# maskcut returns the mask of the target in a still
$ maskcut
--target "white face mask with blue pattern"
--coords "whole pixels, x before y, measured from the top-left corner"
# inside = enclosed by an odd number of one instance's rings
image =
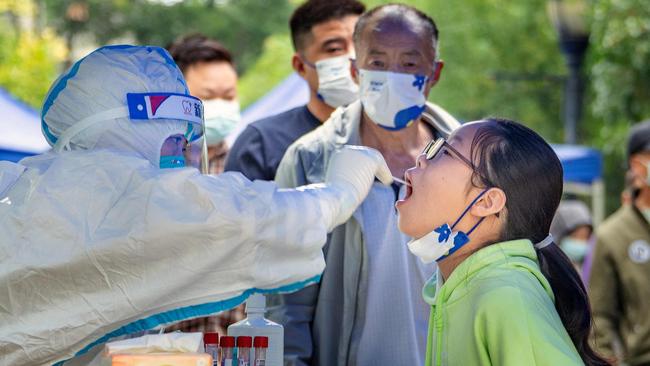
[[[420,117],[425,109],[426,98],[424,94],[426,85],[429,79],[423,75],[389,72],[391,71],[378,71],[359,69],[360,97],[365,113],[376,124],[386,129],[393,131],[404,129]]]
[[[466,233],[462,231],[452,231],[456,226],[469,211],[473,206],[489,189],[486,189],[476,197],[451,226],[447,222],[428,234],[418,239],[411,240],[408,244],[409,251],[418,257],[425,263],[430,263],[434,261],[439,261],[452,254],[465,244],[469,242],[469,236],[482,222],[486,218],[482,218]]]

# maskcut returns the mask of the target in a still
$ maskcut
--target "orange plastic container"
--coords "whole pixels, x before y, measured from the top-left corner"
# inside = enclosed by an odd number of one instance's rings
[[[111,356],[112,366],[212,366],[212,358],[209,354],[197,353],[153,353],[149,354],[119,354]]]

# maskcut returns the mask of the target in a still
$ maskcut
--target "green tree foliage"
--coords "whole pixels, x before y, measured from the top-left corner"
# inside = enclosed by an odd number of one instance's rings
[[[588,100],[588,110],[590,114],[585,122],[583,132],[590,143],[605,152],[606,177],[608,196],[608,207],[610,211],[619,204],[618,198],[624,184],[625,158],[625,148],[629,125],[650,118],[650,48],[650,2],[643,0],[603,0],[593,2],[593,18],[590,44],[591,48],[589,78],[591,88]]]
[[[239,81],[239,94],[241,105],[245,108],[267,93],[272,89],[282,80],[293,71],[291,65],[291,58],[293,54],[293,48],[288,33],[279,33],[268,38],[264,44],[263,49],[259,57]]]
[[[291,7],[287,0],[233,0],[209,1],[191,0],[178,2],[170,5],[169,2],[142,0],[127,1],[123,0],[45,0],[48,16],[48,21],[55,25],[59,31],[69,39],[82,34],[91,34],[99,45],[113,42],[117,39],[133,37],[137,43],[165,46],[181,35],[198,32],[217,39],[233,52],[239,68],[242,72],[256,60],[266,38],[272,34],[286,29]],[[70,11],[71,6],[75,8],[85,8],[85,14],[74,16],[80,12]]]
[[[591,75],[594,91],[593,111],[595,116],[612,121],[633,122],[650,117],[650,61],[650,2],[643,0],[610,0],[594,2],[594,11],[591,44],[595,59],[591,71]]]
[[[31,23],[35,15],[35,9],[31,1],[0,1],[0,86],[7,90],[14,96],[35,108],[40,108],[51,82],[57,76],[59,63],[65,55],[66,50],[61,39],[56,36],[51,29],[37,30]]]
[[[550,140],[558,142],[563,140],[561,116],[562,80],[556,76],[564,72],[562,57],[558,49],[556,35],[545,10],[546,0],[512,1],[481,0],[460,2],[413,0],[412,4],[434,18],[440,30],[440,58],[446,62],[440,82],[432,91],[430,99],[446,108],[459,118],[466,120],[472,120],[492,115],[502,116],[522,121],[537,130]]]

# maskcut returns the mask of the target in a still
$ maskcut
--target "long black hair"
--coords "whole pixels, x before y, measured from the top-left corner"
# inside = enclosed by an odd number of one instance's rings
[[[563,184],[563,170],[560,162],[553,150],[540,136],[530,129],[516,122],[504,119],[488,118],[483,126],[479,127],[472,142],[470,154],[476,165],[471,183],[479,187],[498,187],[506,193],[505,227],[501,235],[500,241],[528,238],[535,243],[542,241],[548,236],[551,223],[562,196]],[[589,340],[593,319],[586,289],[579,275],[568,258],[557,245],[553,244],[536,250],[541,270],[551,285],[555,298],[555,307],[564,325],[583,361],[587,365],[610,365],[590,347]]]

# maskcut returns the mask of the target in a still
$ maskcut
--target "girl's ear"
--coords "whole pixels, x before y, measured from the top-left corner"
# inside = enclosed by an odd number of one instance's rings
[[[504,210],[506,203],[506,196],[504,191],[499,188],[490,188],[472,207],[470,211],[472,215],[479,217],[486,217],[492,215],[497,215]]]

